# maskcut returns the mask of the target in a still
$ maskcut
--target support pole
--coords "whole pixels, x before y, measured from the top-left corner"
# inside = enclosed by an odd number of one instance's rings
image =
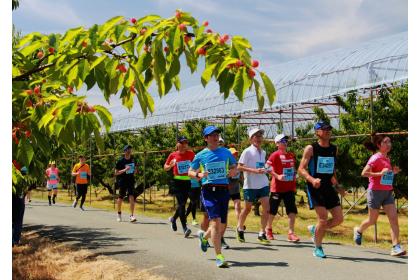
[[[292,132],[291,130],[292,139],[296,138],[295,137],[294,121],[294,105],[291,105],[292,113]]]
[[[145,201],[146,197],[146,157],[147,153],[145,152],[142,154],[144,155],[143,164],[143,207],[144,213],[146,210],[146,205]]]
[[[370,89],[370,107],[371,111],[370,126],[371,134],[372,134],[374,130],[373,121],[373,91],[374,90]],[[374,239],[375,245],[377,242],[377,223],[375,223],[374,226]]]
[[[92,181],[91,183],[92,177],[92,173],[93,175],[92,170],[92,137],[90,136],[89,140],[90,156],[90,165],[91,175],[89,181],[89,205],[91,205],[92,186]]]

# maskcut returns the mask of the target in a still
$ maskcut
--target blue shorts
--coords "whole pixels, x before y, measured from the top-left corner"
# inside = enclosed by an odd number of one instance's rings
[[[58,184],[51,184],[47,183],[47,190],[53,190],[58,189]]]
[[[259,200],[261,198],[270,196],[269,195],[270,191],[268,186],[267,186],[260,189],[243,189],[244,199],[247,202],[255,202]]]
[[[226,223],[227,221],[228,206],[230,198],[230,196],[228,188],[224,189],[220,188],[217,188],[213,191],[212,189],[203,187],[201,193],[201,200],[204,207],[208,215],[210,220],[213,219],[220,218],[222,223]]]

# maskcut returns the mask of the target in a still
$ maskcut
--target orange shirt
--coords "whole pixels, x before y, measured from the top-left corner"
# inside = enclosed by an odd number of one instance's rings
[[[88,182],[88,176],[86,175],[90,175],[90,168],[88,164],[84,164],[76,163],[74,167],[72,172],[75,173],[79,171],[79,173],[76,177],[76,184],[87,184]]]

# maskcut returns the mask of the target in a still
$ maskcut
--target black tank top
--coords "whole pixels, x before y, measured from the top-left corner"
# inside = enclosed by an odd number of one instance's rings
[[[332,187],[331,178],[333,177],[335,169],[337,148],[336,146],[330,143],[330,147],[321,147],[318,142],[312,144],[313,150],[313,155],[310,161],[308,166],[309,172],[312,177],[321,179],[321,187]],[[310,187],[313,187],[311,183],[307,182]]]

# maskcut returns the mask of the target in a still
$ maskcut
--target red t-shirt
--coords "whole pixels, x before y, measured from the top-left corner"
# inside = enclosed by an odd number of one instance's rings
[[[195,153],[191,151],[186,151],[186,152],[182,154],[178,151],[171,153],[168,157],[165,164],[169,165],[174,158],[176,161],[176,163],[173,168],[173,172],[174,176],[187,176],[190,165],[193,160],[195,156]]]
[[[272,166],[272,170],[279,175],[284,174],[285,176],[283,181],[276,180],[274,176],[272,176],[270,191],[273,192],[280,192],[282,193],[292,191],[296,191],[296,184],[295,159],[295,155],[290,152],[284,152],[277,150],[276,152],[272,153],[267,161],[268,165]]]
[[[392,190],[393,188],[392,184],[393,184],[394,175],[392,171],[392,166],[389,157],[386,157],[380,153],[375,153],[377,154],[372,155],[369,160],[367,164],[371,167],[371,171],[377,173],[375,172],[380,172],[385,168],[389,168],[389,174],[385,174],[385,176],[377,177],[369,177],[369,189],[376,190]]]

